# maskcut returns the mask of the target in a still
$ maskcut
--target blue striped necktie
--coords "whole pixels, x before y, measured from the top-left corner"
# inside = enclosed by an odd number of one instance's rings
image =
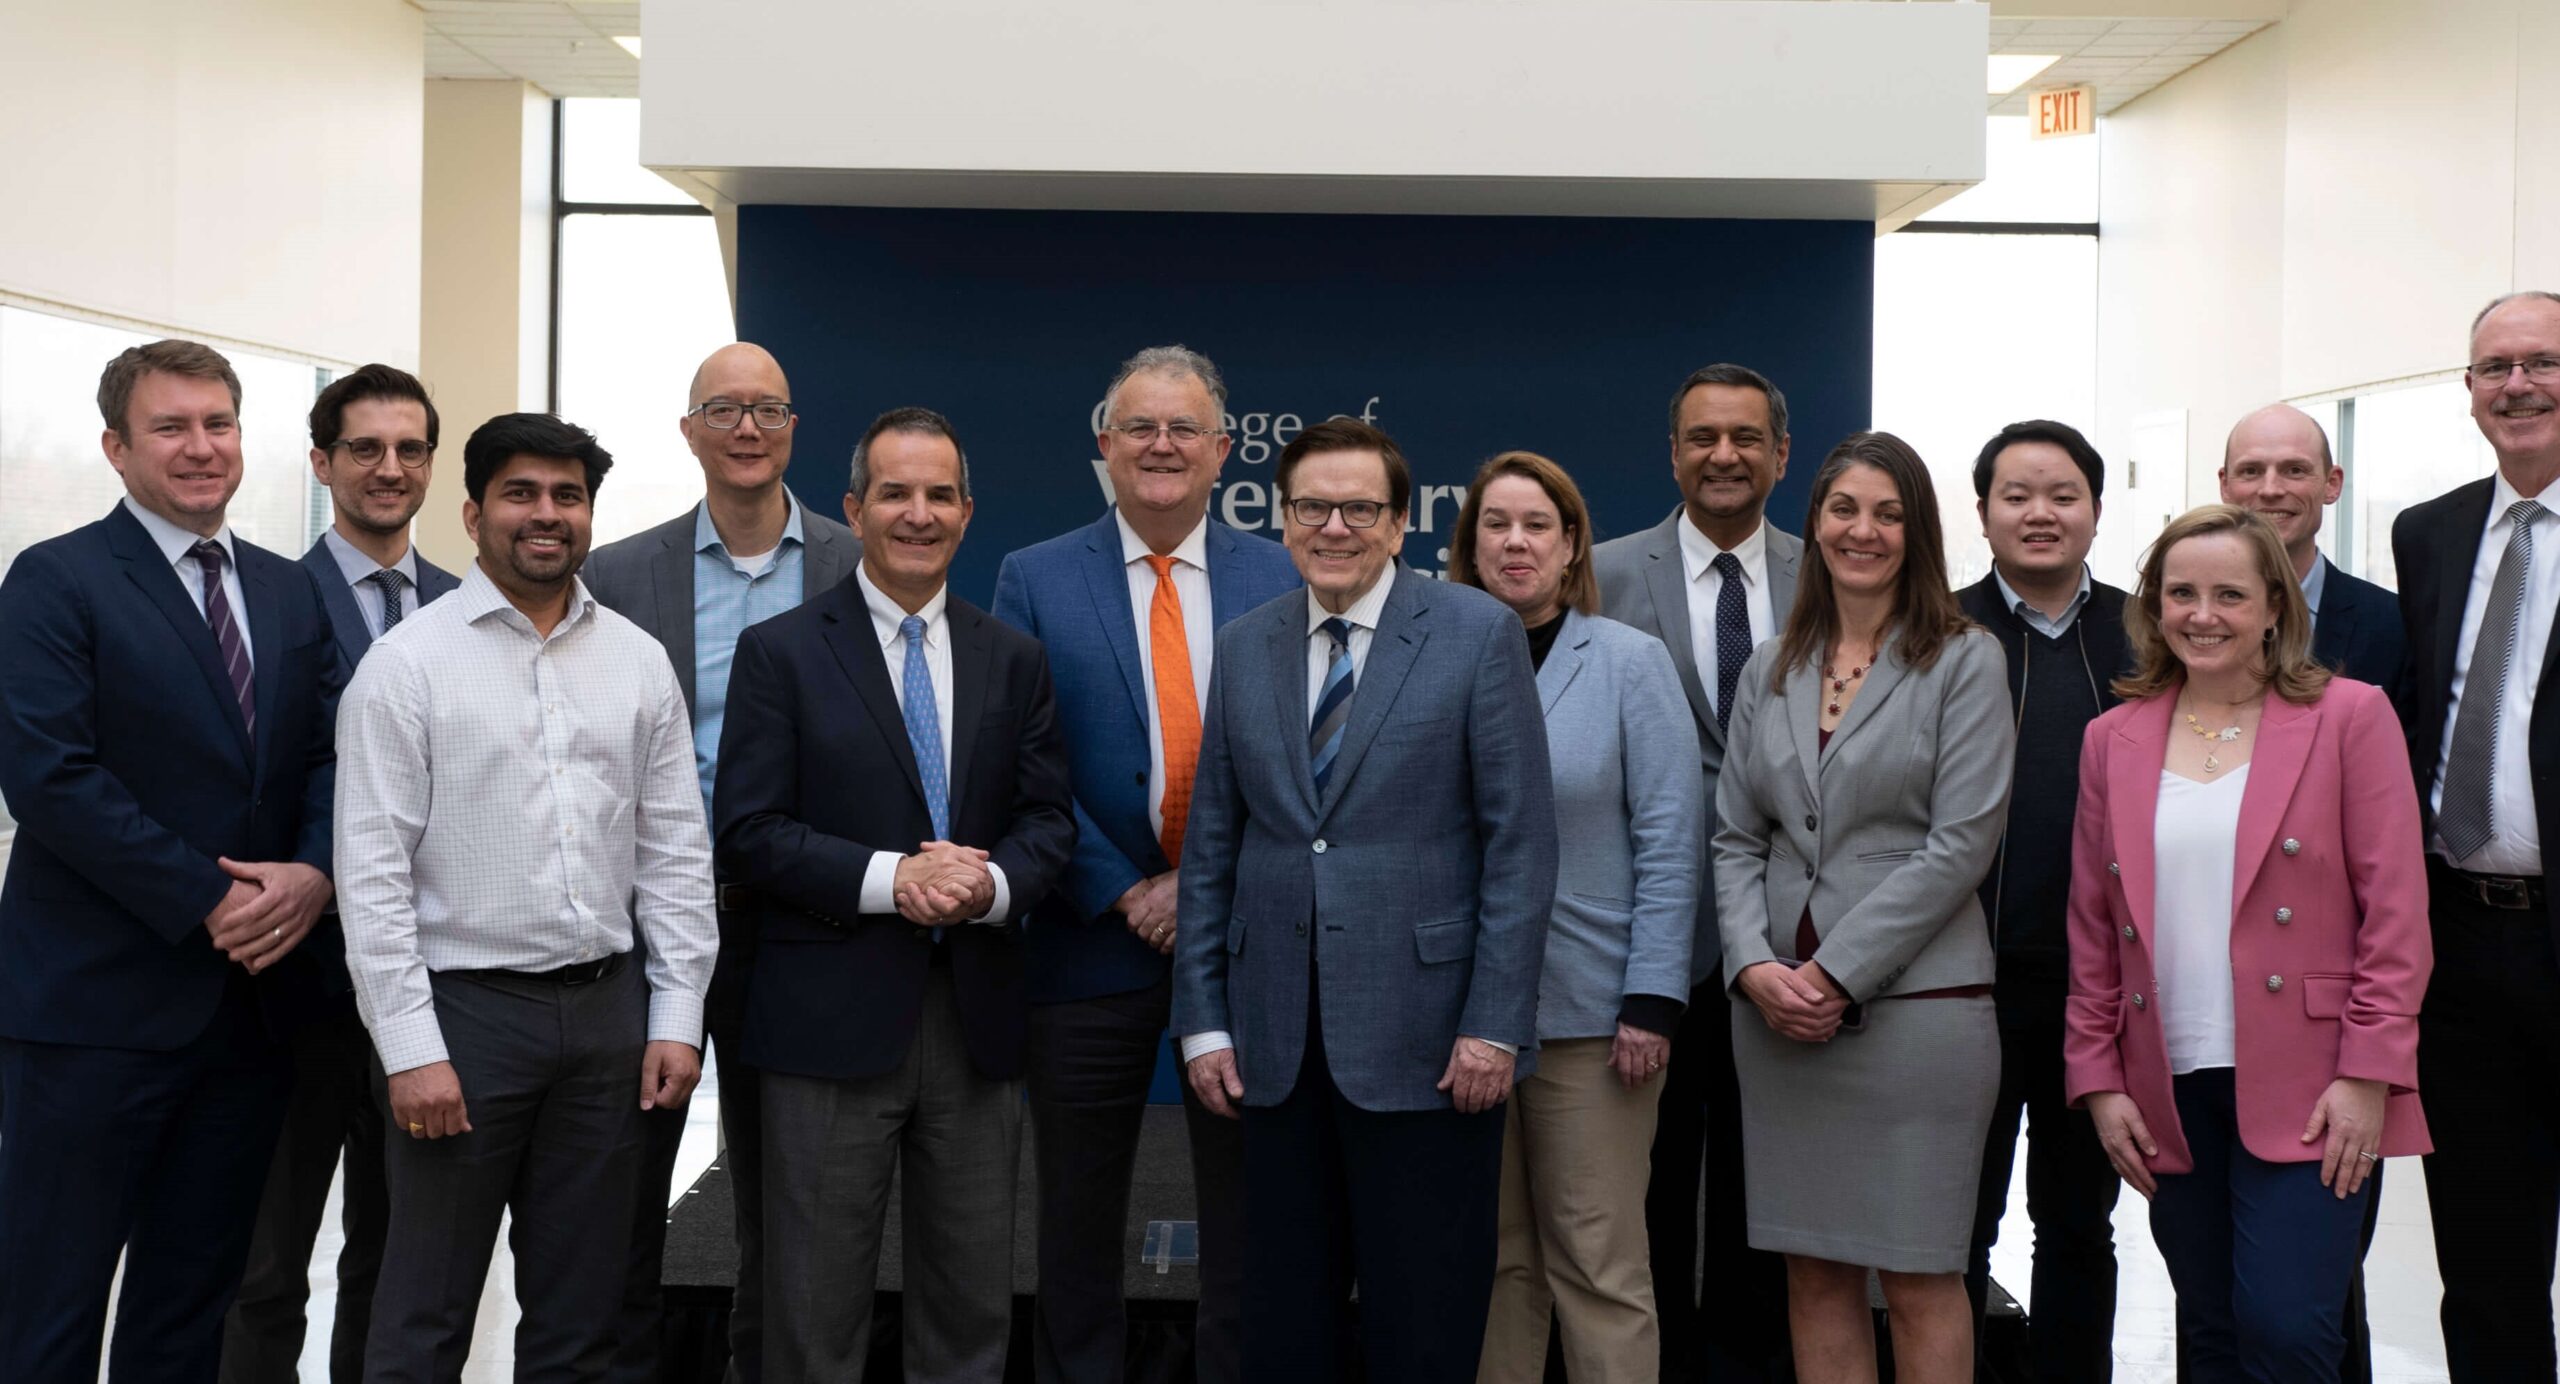
[[[1324,791],[1343,740],[1354,688],[1354,667],[1348,645],[1352,626],[1340,617],[1326,619],[1319,627],[1331,640],[1326,673],[1311,718],[1309,738],[1313,783],[1319,793]]]

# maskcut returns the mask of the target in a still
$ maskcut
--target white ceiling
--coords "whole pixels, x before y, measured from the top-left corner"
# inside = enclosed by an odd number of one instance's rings
[[[521,79],[556,97],[636,97],[639,93],[639,62],[613,41],[614,36],[641,33],[639,0],[410,0],[424,17],[426,74],[430,78]]]
[[[2062,58],[2008,97],[1990,97],[1991,114],[2025,115],[2029,91],[2088,83],[2097,88],[2097,111],[2104,115],[2265,27],[2267,21],[2250,19],[2003,17],[1996,12],[1990,23],[1990,53],[2057,54]]]

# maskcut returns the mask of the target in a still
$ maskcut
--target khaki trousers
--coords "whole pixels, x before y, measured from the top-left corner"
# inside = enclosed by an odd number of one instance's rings
[[[1496,1271],[1478,1384],[1535,1384],[1543,1378],[1550,1310],[1560,1326],[1569,1377],[1578,1384],[1654,1384],[1660,1369],[1659,1332],[1644,1213],[1662,1076],[1628,1092],[1609,1066],[1609,1037],[1542,1042],[1535,1074],[1515,1088],[1507,1104]]]

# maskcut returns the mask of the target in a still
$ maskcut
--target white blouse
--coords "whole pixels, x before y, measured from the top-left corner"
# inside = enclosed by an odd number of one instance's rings
[[[2249,765],[2243,765],[2217,781],[2197,782],[2163,770],[2154,827],[2155,861],[2155,950],[2159,1008],[2172,1074],[2234,1065],[2235,999],[2230,947],[2237,829]]]

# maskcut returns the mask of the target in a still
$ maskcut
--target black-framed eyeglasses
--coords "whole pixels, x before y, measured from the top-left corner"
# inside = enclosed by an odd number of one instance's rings
[[[1167,437],[1177,446],[1191,446],[1210,436],[1218,435],[1222,430],[1181,419],[1168,424],[1160,424],[1152,420],[1138,419],[1110,426],[1109,430],[1120,434],[1134,444],[1143,447],[1152,446],[1160,436]]]
[[[720,430],[735,429],[744,418],[751,416],[759,430],[771,432],[788,426],[793,418],[791,407],[787,402],[761,402],[751,405],[727,401],[711,401],[696,406],[687,412],[691,415],[698,415],[707,426]]]
[[[1287,501],[1287,508],[1293,520],[1304,527],[1323,528],[1337,512],[1348,529],[1367,529],[1375,526],[1388,509],[1385,503],[1372,500],[1355,500],[1338,502],[1309,498],[1294,498]]]
[[[2530,381],[2537,384],[2549,384],[2560,380],[2560,356],[2539,355],[2515,360],[2493,358],[2472,362],[2467,367],[2473,388],[2485,389],[2503,387],[2516,369],[2522,369]]]
[[[424,467],[431,460],[435,450],[433,445],[419,439],[405,439],[387,448],[381,439],[369,437],[342,438],[332,445],[332,450],[343,448],[358,465],[369,466],[379,464],[388,449],[402,467],[413,469]]]

